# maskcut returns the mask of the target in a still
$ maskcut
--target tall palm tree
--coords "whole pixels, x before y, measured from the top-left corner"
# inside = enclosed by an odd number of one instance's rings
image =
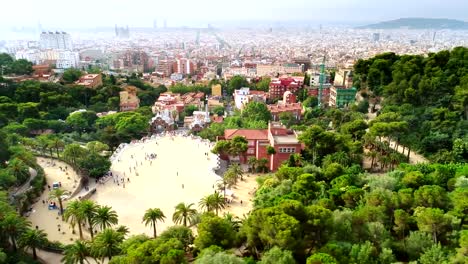
[[[197,213],[196,209],[190,208],[195,205],[192,203],[190,204],[180,203],[175,207],[175,211],[173,215],[173,222],[177,224],[183,223],[184,226],[187,226],[187,222],[193,223],[192,222],[192,217]]]
[[[48,242],[46,232],[45,234],[43,230],[32,229],[28,229],[26,232],[21,235],[18,241],[20,246],[27,249],[29,248],[32,249],[33,255],[33,259],[37,260],[37,257],[36,248],[40,247],[44,245]]]
[[[65,190],[58,188],[57,189],[53,189],[49,194],[49,198],[57,200],[59,204],[60,216],[61,214],[62,221],[64,221],[64,217],[63,212],[64,212],[63,207],[63,201],[62,196],[66,194],[67,193]]]
[[[59,150],[64,148],[65,146],[64,140],[63,142],[60,138],[56,137],[54,137],[52,140],[53,147],[55,148],[56,152],[58,158],[60,158]]]
[[[212,199],[211,195],[208,195],[202,198],[201,199],[199,203],[199,207],[202,211],[205,210],[206,212],[210,212],[214,209],[210,208],[212,207]]]
[[[203,210],[204,209],[209,212],[211,211],[215,211],[217,216],[218,215],[218,211],[224,208],[225,206],[225,200],[223,196],[216,192],[213,194],[209,195],[202,198],[199,203],[199,207]]]
[[[100,227],[101,231],[112,226],[118,224],[118,216],[115,210],[114,210],[109,206],[99,206],[96,211],[96,213],[94,217],[94,224]]]
[[[120,246],[124,238],[123,234],[112,229],[108,228],[99,233],[96,237],[92,243],[91,249],[91,253],[94,257],[99,258],[103,261],[107,257],[110,261],[114,255],[118,255],[121,251]]]
[[[248,160],[248,164],[250,167],[252,173],[256,173],[255,172],[257,161],[258,160],[254,157],[250,157]]]
[[[235,180],[236,178],[236,182],[237,184],[237,179],[240,177],[241,180],[243,180],[243,175],[244,171],[243,170],[239,164],[235,163],[236,164],[232,164],[229,169],[230,170],[232,171],[235,176],[236,174]]]
[[[227,170],[223,175],[223,176],[219,181],[218,187],[221,187],[223,190],[224,198],[226,195],[226,187],[228,187],[230,188],[235,185],[237,176],[232,170]]]
[[[74,243],[66,246],[64,252],[64,256],[61,260],[62,263],[69,264],[77,264],[91,263],[87,260],[87,256],[91,255],[90,254],[90,248],[88,242],[80,240],[76,240]]]
[[[263,174],[264,173],[268,170],[269,166],[267,166],[268,164],[268,159],[266,158],[262,158],[257,160],[257,167],[262,169]]]
[[[390,168],[392,171],[396,165],[400,163],[402,159],[401,158],[400,153],[393,151],[393,152],[389,154]]]
[[[64,215],[65,221],[69,222],[72,227],[73,233],[75,233],[75,229],[74,228],[76,224],[78,227],[80,239],[83,239],[82,224],[86,219],[85,215],[81,209],[81,202],[77,200],[73,200],[75,201],[70,202],[67,207],[64,213]]]
[[[157,236],[156,226],[156,222],[159,221],[164,222],[165,217],[166,218],[163,212],[158,208],[149,208],[151,209],[147,209],[141,221],[145,223],[145,226],[151,225],[153,228],[154,234],[154,238],[158,237]]]
[[[93,229],[94,225],[94,221],[98,207],[98,206],[94,201],[88,200],[82,200],[80,205],[80,209],[82,213],[87,221],[91,238],[92,239],[94,239],[94,231]]]
[[[218,215],[218,211],[224,209],[225,207],[225,200],[223,196],[216,192],[213,194],[211,194],[212,198],[211,201],[212,205],[211,205],[214,210],[215,210],[216,214],[217,215]]]
[[[2,231],[9,237],[14,251],[17,251],[17,246],[16,241],[21,234],[26,231],[29,226],[30,226],[30,222],[26,221],[26,220],[15,213],[9,213],[3,218],[2,225]]]
[[[378,152],[374,150],[370,150],[370,151],[366,153],[366,156],[370,158],[371,158],[371,171],[373,170],[375,163],[375,161],[379,154]]]

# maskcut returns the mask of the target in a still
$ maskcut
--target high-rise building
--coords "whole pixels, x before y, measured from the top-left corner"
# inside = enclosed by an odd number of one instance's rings
[[[378,42],[380,39],[380,33],[373,33],[373,40],[374,42]]]
[[[156,72],[163,75],[167,77],[171,75],[173,72],[173,67],[174,61],[170,60],[159,60],[156,68]]]
[[[153,29],[157,29],[157,21],[155,18],[153,21]]]
[[[69,50],[73,50],[73,47],[71,37],[68,33],[64,32],[60,32],[56,31],[58,32],[42,32],[40,36],[40,45],[41,49],[50,49]]]
[[[165,18],[164,23],[164,28],[167,28],[167,20]]]
[[[177,73],[184,74],[184,75],[189,74],[193,74],[194,68],[194,64],[190,60],[185,58],[180,58],[182,59],[177,59]]]

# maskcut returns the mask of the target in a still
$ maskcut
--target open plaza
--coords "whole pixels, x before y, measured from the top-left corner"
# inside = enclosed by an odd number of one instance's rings
[[[168,133],[161,136],[155,136],[123,145],[117,149],[111,157],[112,165],[109,175],[97,181],[91,178],[88,188],[77,191],[79,176],[71,168],[64,163],[52,159],[38,158],[39,163],[45,170],[48,184],[51,185],[55,182],[60,182],[63,189],[74,195],[70,197],[65,197],[64,206],[65,210],[69,201],[86,197],[97,202],[98,204],[111,206],[117,213],[119,217],[119,224],[128,227],[131,235],[143,233],[152,236],[152,229],[142,224],[142,218],[146,210],[150,208],[160,208],[166,217],[165,222],[157,222],[157,230],[160,232],[173,225],[172,218],[175,206],[182,202],[188,204],[193,203],[197,209],[200,199],[207,195],[214,193],[217,189],[217,184],[221,178],[214,171],[219,168],[218,156],[211,153],[212,143],[201,139],[183,134]],[[48,208],[50,190],[46,189],[38,202],[34,204],[29,219],[33,224],[46,232],[50,240],[65,243],[78,239],[77,231],[74,235],[69,224],[61,220],[58,209]],[[241,217],[252,209],[252,198],[256,184],[254,175],[245,175],[244,179],[234,189],[229,191],[231,201],[221,213],[229,212],[236,216]],[[85,238],[90,235],[85,232]]]

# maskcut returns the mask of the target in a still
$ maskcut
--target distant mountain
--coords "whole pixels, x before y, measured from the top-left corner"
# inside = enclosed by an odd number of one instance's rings
[[[393,20],[357,27],[360,29],[396,29],[400,28],[417,29],[468,29],[468,22],[463,21],[459,20],[449,19],[444,19],[422,18],[402,18]]]

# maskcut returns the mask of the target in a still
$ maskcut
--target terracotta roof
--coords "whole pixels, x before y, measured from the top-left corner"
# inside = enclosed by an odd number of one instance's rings
[[[224,137],[228,140],[231,139],[236,136],[243,136],[248,140],[267,140],[268,138],[268,134],[267,129],[226,129],[224,133]]]

